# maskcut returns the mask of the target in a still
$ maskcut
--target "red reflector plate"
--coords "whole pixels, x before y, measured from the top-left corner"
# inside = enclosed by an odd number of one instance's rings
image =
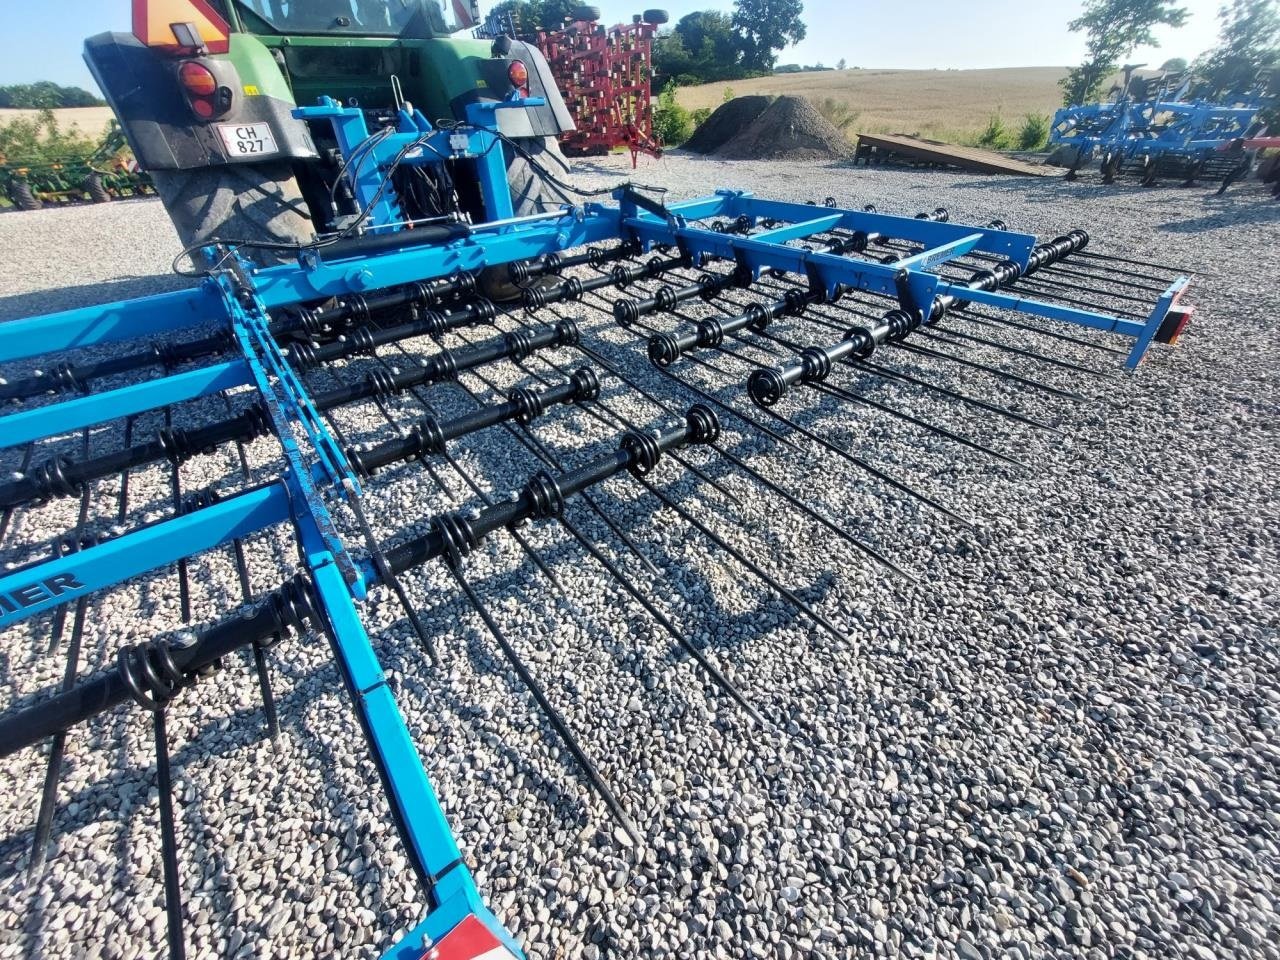
[[[422,955],[421,960],[515,960],[514,956],[482,922],[473,915],[468,915],[441,940]]]
[[[226,54],[229,49],[230,25],[207,0],[132,0],[133,33],[144,45],[177,50],[180,44],[172,28],[172,24],[194,24],[210,54]]]

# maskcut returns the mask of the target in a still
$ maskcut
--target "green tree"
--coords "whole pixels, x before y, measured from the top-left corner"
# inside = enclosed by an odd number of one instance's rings
[[[1167,60],[1161,65],[1160,70],[1169,73],[1180,73],[1185,71],[1188,67],[1188,62],[1185,58],[1175,57]]]
[[[1174,0],[1087,0],[1084,12],[1067,26],[1074,32],[1085,32],[1088,37],[1086,59],[1061,81],[1066,104],[1084,103],[1096,99],[1104,82],[1137,47],[1158,45],[1154,29],[1159,26],[1180,27],[1186,22],[1187,10],[1174,4]]]
[[[836,64],[836,70],[841,71],[845,70],[847,67],[847,60],[844,58],[840,58]]]
[[[103,101],[87,91],[77,87],[64,87],[48,81],[41,81],[30,84],[20,84],[0,87],[0,108],[41,109],[55,109],[67,107],[83,107],[103,105]]]
[[[1200,57],[1196,65],[1197,73],[1204,78],[1212,94],[1247,90],[1253,86],[1260,71],[1280,65],[1280,18],[1274,0],[1232,0],[1219,10],[1220,30],[1218,46]]]
[[[571,0],[506,0],[493,7],[491,13],[498,15],[510,15],[515,33],[520,36],[528,36],[540,29],[558,29],[571,15],[572,11],[581,5]]]
[[[748,70],[771,71],[781,50],[792,44],[798,43],[806,38],[806,28],[801,18],[803,11],[803,0],[736,0],[733,15],[733,24],[742,38],[744,50],[744,65]]]

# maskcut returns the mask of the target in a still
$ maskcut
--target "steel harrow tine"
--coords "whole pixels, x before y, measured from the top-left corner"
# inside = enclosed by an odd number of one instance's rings
[[[637,477],[637,482],[701,533],[722,550],[753,573],[762,581],[833,637],[851,649],[857,648],[854,642],[821,614],[773,577],[758,564],[729,543],[660,490],[644,477]]]
[[[79,550],[88,516],[90,503],[94,484],[85,484],[80,493],[80,499],[76,523],[71,533],[55,545],[56,555]],[[54,612],[46,654],[52,654],[60,643],[64,629],[68,609],[67,605],[61,605]],[[81,458],[87,457],[90,440],[90,430],[86,428],[82,431],[81,444]]]
[[[182,908],[182,896],[178,871],[176,831],[172,797],[172,784],[165,707],[152,711],[154,744],[156,760],[156,779],[160,808],[161,839],[167,938],[170,960],[185,960],[185,941]]]
[[[899,341],[892,345],[897,348],[943,360],[954,362],[973,369],[977,369],[1003,379],[1081,403],[1088,402],[1089,398],[1073,391],[1065,390],[1001,368],[918,344]]]
[[[972,306],[955,308],[971,322],[986,326],[1018,329],[1120,356],[1127,356],[1126,351],[1120,350],[1082,338],[1043,328],[1007,318],[978,312]]]
[[[51,741],[31,849],[28,876],[35,876],[44,862],[52,833],[52,823],[57,804],[57,791],[61,778],[67,739],[67,731],[58,731]],[[78,673],[88,602],[87,596],[82,596],[76,601],[62,684],[62,691],[70,690],[75,684]]]
[[[766,724],[763,717],[738,689],[676,625],[636,588],[632,578],[623,574],[561,513],[556,519],[597,559],[606,570],[703,669],[716,685],[743,708],[757,725],[763,728]],[[522,436],[509,424],[503,424],[507,431],[545,463],[556,469],[562,469],[562,465],[552,452],[531,432],[530,424],[520,423]],[[621,539],[636,555],[644,556],[628,536],[623,535]],[[656,580],[666,580],[664,576],[650,565]],[[585,411],[598,419],[599,415],[584,404],[580,404]],[[617,534],[619,532],[597,507],[597,511]],[[478,378],[492,386],[483,375],[473,371]],[[551,361],[541,357],[548,364],[555,366]],[[535,372],[530,376],[539,377]],[[470,390],[463,385],[470,395]]]
[[[918,426],[933,434],[946,438],[1015,466],[1026,468],[1027,464],[1023,461],[1006,455],[971,438],[903,412],[865,396],[826,382],[819,382],[812,385],[818,390],[837,398],[878,409]]]
[[[1100,254],[1095,251],[1079,251],[1079,255],[1088,259],[1129,264],[1130,265],[1143,266],[1167,272],[1174,275],[1191,275],[1197,272],[1189,268],[1173,266],[1140,259],[1128,258],[1107,254]]]
[[[679,381],[710,404],[731,414],[737,419],[748,424],[757,430],[766,434],[775,440],[799,451],[799,447],[783,435],[767,426],[758,422],[695,386],[684,381]],[[598,353],[579,342],[578,348],[602,366],[606,364],[606,360]],[[612,311],[607,309],[588,304],[584,300],[584,304],[612,316]],[[563,319],[563,315],[553,308],[548,308],[552,314]],[[641,321],[634,322],[645,329],[653,330]],[[610,371],[616,373],[615,368],[609,366]]]
[[[980,344],[1075,372],[1102,377],[1110,376],[1107,372],[1043,354],[1036,351],[1004,343],[974,334],[958,331],[949,327],[938,326],[921,330],[920,333],[931,339],[946,343],[954,343],[958,340]]]
[[[1074,270],[1060,264],[1055,264],[1042,269],[1043,274],[1053,276],[1058,275],[1081,279],[1103,282],[1116,286],[1140,290],[1158,295],[1163,293],[1165,288],[1148,284],[1143,284],[1116,278],[1105,273],[1091,273],[1081,270]]]
[[[823,448],[837,455],[888,484],[912,496],[966,526],[972,528],[973,523],[919,491],[859,458],[854,456],[843,448],[830,443],[800,425],[793,420],[778,413],[770,407],[765,407],[767,412],[802,435],[817,443]],[[759,366],[743,355],[722,343],[716,349],[758,370]]]
[[[460,569],[460,565],[450,560],[446,566],[465,594],[469,603],[480,617],[507,660],[556,732],[561,741],[574,757],[590,786],[604,802],[617,822],[627,834],[638,849],[643,846],[642,836],[631,817],[623,807],[594,764],[578,742],[562,716],[551,703],[546,694],[516,651]]]
[[[906,372],[891,368],[862,358],[849,358],[846,362],[856,369],[864,369],[884,378],[917,386],[964,403],[1005,417],[1013,421],[1062,436],[1063,431],[1053,425],[1018,412],[934,383]]]
[[[1102,294],[1102,292],[1094,289],[1042,279],[1037,277],[1021,278],[1008,288],[1012,290],[1028,289],[1032,295],[1090,309],[1097,309],[1098,305],[1095,301],[1069,296],[1058,291],[1065,289],[1075,292]],[[1110,312],[1118,316],[1141,320],[1146,318],[1145,313],[1137,313],[1131,308],[1122,309],[1109,308]],[[1149,306],[1152,300],[1111,293],[1107,297]]]
[[[827,528],[853,547],[913,584],[919,582],[916,577],[873,547],[835,523],[827,516],[786,491],[742,460],[716,440],[706,445],[727,459],[751,479],[782,497],[794,508]],[[606,371],[631,387],[656,406],[666,411],[666,406],[650,393],[619,370],[599,360]],[[734,499],[732,493],[726,490],[703,471],[679,454],[672,454],[674,458],[701,479],[717,487],[730,500]],[[602,400],[600,406],[633,430],[634,425],[613,411]],[[553,361],[545,357],[539,357],[544,363],[556,367]]]
[[[1028,286],[1033,290],[1042,289],[1055,290],[1061,288],[1093,295],[1105,299],[1139,304],[1148,308],[1159,298],[1151,296],[1142,297],[1132,294],[1088,285],[1069,279],[1062,279],[1046,272],[1039,272],[1034,276],[1020,281],[1014,288],[1020,285]]]
[[[280,726],[265,653],[265,647],[273,644],[280,639],[277,635],[267,643],[257,642],[252,645],[252,657],[263,705],[264,717],[269,735],[274,744],[279,741]],[[232,540],[232,548],[241,595],[241,602],[246,605],[252,602],[252,585],[242,537]],[[251,483],[252,475],[248,462],[244,442],[238,439],[235,444],[242,480],[247,485]],[[229,397],[224,393],[222,397],[224,407],[228,415],[232,414],[233,408]]]

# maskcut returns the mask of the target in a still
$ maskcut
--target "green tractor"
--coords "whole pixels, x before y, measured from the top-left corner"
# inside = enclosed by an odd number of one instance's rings
[[[218,238],[289,244],[309,242],[318,234],[340,230],[358,212],[331,124],[295,119],[293,110],[327,96],[363,111],[370,131],[386,128],[407,102],[437,125],[462,120],[470,102],[503,99],[516,88],[544,105],[494,111],[504,148],[515,214],[536,213],[553,204],[540,169],[561,163],[556,137],[575,128],[545,60],[537,48],[506,37],[476,39],[466,33],[480,22],[476,0],[133,0],[133,34],[105,33],[86,40],[85,60],[117,117],[142,168],[149,173],[184,245],[192,247]],[[483,220],[483,204],[472,159],[396,170],[392,182],[407,220],[455,217]]]

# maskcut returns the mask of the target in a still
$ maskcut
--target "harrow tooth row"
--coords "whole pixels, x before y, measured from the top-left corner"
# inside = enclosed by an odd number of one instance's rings
[[[1079,229],[1044,244],[997,221],[977,228],[952,223],[944,208],[909,218],[826,205],[780,204],[727,193],[647,213],[623,190],[617,207],[599,207],[459,241],[455,249],[387,246],[360,260],[214,273],[186,306],[219,304],[226,328],[184,339],[181,330],[151,330],[145,304],[109,307],[117,324],[102,342],[72,338],[75,318],[59,315],[0,327],[0,358],[21,364],[44,342],[117,348],[117,356],[86,363],[57,350],[41,376],[20,375],[5,385],[0,437],[13,472],[0,486],[0,526],[10,564],[0,581],[0,626],[62,669],[12,698],[0,721],[0,757],[33,747],[47,750],[27,869],[45,869],[59,821],[59,789],[82,726],[130,704],[148,711],[158,793],[159,860],[171,957],[187,950],[182,810],[173,800],[170,711],[208,697],[210,675],[244,655],[268,737],[282,729],[271,666],[290,663],[302,635],[325,636],[384,791],[401,849],[428,905],[425,921],[390,954],[418,956],[472,917],[518,957],[518,946],[486,908],[421,763],[415,728],[383,671],[392,662],[417,685],[446,671],[459,654],[439,640],[459,611],[514,695],[537,711],[536,724],[608,830],[600,834],[621,856],[646,855],[647,817],[612,786],[633,773],[608,755],[567,704],[571,684],[547,658],[533,659],[479,569],[500,566],[545,619],[662,650],[660,661],[734,725],[812,748],[803,719],[761,708],[759,681],[729,668],[733,656],[697,627],[725,597],[764,597],[755,615],[781,618],[817,649],[858,645],[845,585],[817,584],[808,560],[778,546],[775,531],[793,530],[827,550],[855,584],[862,577],[886,591],[929,591],[932,556],[874,525],[877,516],[943,517],[941,539],[981,527],[950,466],[959,446],[986,477],[1030,469],[998,428],[1061,431],[1064,405],[1088,400],[1079,380],[1105,371],[1052,353],[1056,343],[1135,360],[1187,319],[1176,270],[1098,256]],[[128,591],[152,576],[177,577],[171,629],[89,648],[85,629],[98,590]],[[481,296],[479,269],[504,264],[521,297],[506,309]],[[600,627],[600,598],[586,597],[568,571],[592,570],[610,605],[636,619]],[[717,572],[691,587],[670,545],[693,541]],[[391,627],[366,628],[358,609],[370,596],[399,605]],[[889,428],[911,437],[920,462],[895,457]],[[950,367],[972,372],[963,392],[935,379]],[[207,553],[236,582],[203,584]],[[134,314],[152,348],[130,346],[127,325]],[[47,545],[36,528],[53,516],[67,524]],[[130,374],[138,382],[93,393],[94,381]],[[782,482],[780,465],[799,465],[813,483]],[[1119,351],[1098,339],[1118,333],[1134,339],[1135,350]],[[345,289],[352,265],[362,268],[362,290]],[[80,398],[47,401],[49,390],[84,392]],[[236,374],[193,382],[210,368]],[[223,353],[235,359],[184,370]]]

